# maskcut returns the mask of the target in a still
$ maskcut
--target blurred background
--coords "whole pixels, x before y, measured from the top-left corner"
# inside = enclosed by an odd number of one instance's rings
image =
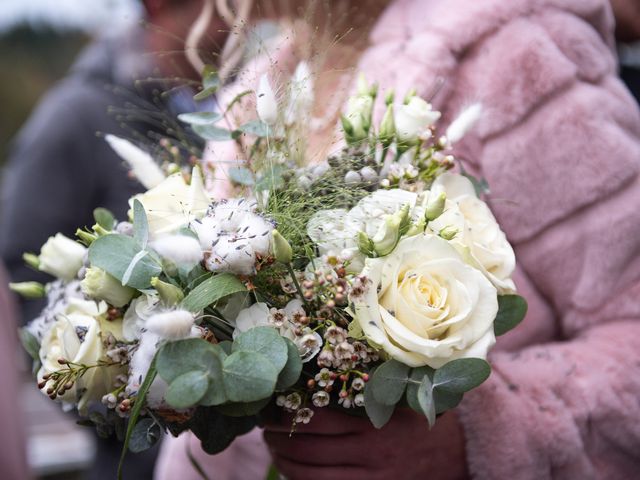
[[[107,35],[114,37],[135,27],[146,14],[142,0],[0,0],[0,176],[17,134],[43,95],[63,78],[79,53],[94,38]],[[17,357],[21,368],[18,391],[19,401],[16,424],[24,430],[26,449],[26,461],[35,478],[50,479],[65,479],[100,478],[90,470],[96,463],[96,453],[104,450],[91,429],[76,425],[76,419],[70,415],[62,413],[59,407],[37,391],[30,373],[30,367],[26,356],[21,353]],[[638,100],[640,94],[640,34],[624,25],[618,31],[621,76]],[[199,6],[199,2],[183,0],[148,0],[145,5],[172,4],[175,11],[188,10],[187,4]],[[9,339],[15,343],[15,326],[0,307],[1,334],[6,331]],[[176,20],[177,16],[167,17],[173,22],[184,22],[183,31],[191,22],[187,15]],[[144,475],[130,478],[151,478]],[[14,443],[21,443],[19,439],[12,439]],[[114,478],[106,473],[104,478]],[[167,22],[163,28],[171,28]],[[113,458],[104,461],[113,463]]]

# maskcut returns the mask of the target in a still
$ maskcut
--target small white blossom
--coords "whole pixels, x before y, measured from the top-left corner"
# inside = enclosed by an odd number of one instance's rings
[[[312,410],[308,408],[304,408],[299,410],[296,414],[295,418],[295,422],[298,423],[308,424],[313,416],[314,414],[313,410]]]
[[[350,395],[345,397],[340,397],[338,403],[344,407],[345,408],[352,408],[353,404],[353,399]]]
[[[289,410],[293,411],[298,409],[302,403],[302,399],[299,393],[293,393],[288,395],[287,395],[285,400],[284,407]]]
[[[364,380],[363,379],[358,377],[359,378],[356,378],[352,381],[351,386],[354,390],[359,391],[360,391],[364,388],[365,384]]]
[[[322,368],[319,373],[315,375],[315,380],[320,387],[325,387],[333,385],[334,381],[332,372],[326,368]]]
[[[278,395],[276,399],[276,405],[280,407],[282,407],[285,405],[286,401],[286,397],[283,395]]]
[[[330,394],[325,391],[318,391],[313,394],[312,398],[312,402],[314,406],[319,407],[323,407],[327,406],[330,402]]]
[[[359,407],[363,407],[365,404],[364,395],[362,394],[356,394],[354,398],[354,404]]]
[[[335,345],[343,342],[347,339],[347,334],[346,330],[340,327],[335,326],[331,326],[325,331],[324,338],[331,344]]]

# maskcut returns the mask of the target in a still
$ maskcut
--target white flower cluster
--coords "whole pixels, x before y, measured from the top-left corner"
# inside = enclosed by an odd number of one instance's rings
[[[191,226],[198,236],[204,255],[206,268],[213,272],[228,272],[244,275],[253,275],[256,271],[256,263],[260,257],[265,257],[269,254],[272,234],[274,228],[273,224],[255,212],[257,207],[256,202],[241,198],[221,202],[213,206],[201,220],[194,221]]]

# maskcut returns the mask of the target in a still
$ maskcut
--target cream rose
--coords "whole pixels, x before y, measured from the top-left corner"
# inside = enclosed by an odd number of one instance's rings
[[[62,280],[67,281],[74,279],[82,266],[87,249],[77,242],[59,233],[54,236],[50,237],[44,245],[38,258],[39,262],[38,267],[40,270],[50,274]]]
[[[40,358],[42,365],[38,373],[38,380],[42,381],[43,375],[60,370],[64,367],[58,363],[58,359],[63,358],[75,364],[95,365],[102,360],[108,360],[104,342],[109,332],[118,339],[122,339],[122,320],[106,321],[107,304],[103,302],[96,302],[77,299],[70,299],[66,309],[58,315],[55,322],[43,337],[40,349]],[[115,376],[125,372],[121,366],[112,366],[108,367],[91,368],[75,382],[72,388],[59,398],[62,402],[78,403],[78,410],[85,413],[90,401],[98,401],[113,388]],[[44,392],[50,386],[48,382],[43,389]]]
[[[468,261],[483,272],[496,287],[500,294],[514,293],[516,289],[511,276],[515,268],[515,254],[505,235],[486,203],[477,197],[473,186],[469,180],[461,175],[450,173],[445,173],[437,178],[432,187],[432,193],[445,192],[448,200],[445,209],[445,213],[430,224],[430,228],[436,233],[441,229],[447,226],[452,226],[458,229],[459,233],[452,241],[454,245],[463,248],[468,247]]]
[[[482,273],[465,262],[455,248],[442,238],[428,233],[402,239],[390,255],[379,258],[368,258],[362,273],[370,283],[364,294],[352,298],[355,318],[369,341],[383,349],[393,358],[410,366],[415,367],[427,365],[437,369],[452,359],[472,357],[485,358],[489,349],[495,342],[493,323],[498,310],[497,290]]]
[[[420,98],[415,96],[410,99],[408,103],[398,106],[395,113],[395,124],[397,137],[401,142],[412,143],[441,117],[440,112],[433,110],[431,104]]]
[[[143,194],[133,197],[130,202],[132,206],[135,198],[141,202],[147,215],[151,236],[156,237],[162,234],[171,233],[187,225],[193,220],[202,218],[211,204],[211,200],[205,189],[200,168],[194,167],[190,184],[186,183],[182,174],[177,173],[170,176],[157,186]]]

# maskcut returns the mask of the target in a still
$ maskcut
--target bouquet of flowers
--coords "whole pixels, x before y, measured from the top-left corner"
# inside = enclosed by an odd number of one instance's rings
[[[281,408],[292,414],[292,425],[310,422],[316,409],[333,407],[363,413],[380,429],[398,407],[412,408],[434,423],[438,414],[457,406],[466,392],[482,383],[491,373],[486,357],[497,336],[514,327],[524,316],[527,304],[516,292],[511,276],[515,266],[515,254],[481,195],[487,186],[462,170],[452,173],[457,161],[448,151],[480,118],[481,106],[471,105],[440,135],[435,124],[441,115],[413,91],[398,100],[392,91],[382,95],[362,77],[342,119],[343,145],[320,164],[307,164],[302,145],[313,92],[308,66],[301,64],[279,102],[265,76],[255,93],[257,118],[232,129],[231,114],[242,105],[243,92],[218,112],[199,112],[180,115],[178,119],[206,140],[235,142],[246,162],[227,170],[239,196],[213,202],[210,190],[211,167],[198,160],[187,166],[169,162],[157,163],[149,154],[125,139],[107,135],[107,140],[149,190],[131,199],[129,217],[118,222],[108,210],[96,209],[94,227],[77,230],[77,241],[58,234],[48,240],[39,255],[25,254],[26,263],[57,278],[46,286],[31,282],[11,285],[18,293],[49,298],[47,308],[21,332],[24,345],[34,358],[38,387],[49,397],[79,411],[101,433],[122,435],[125,450],[139,451],[150,447],[165,430],[175,435],[189,429],[201,440],[204,450],[213,454],[226,448],[236,436],[251,431],[266,408]],[[215,94],[220,84],[214,70],[206,66],[197,100]],[[380,122],[373,122],[375,101],[385,102],[386,111]]]

